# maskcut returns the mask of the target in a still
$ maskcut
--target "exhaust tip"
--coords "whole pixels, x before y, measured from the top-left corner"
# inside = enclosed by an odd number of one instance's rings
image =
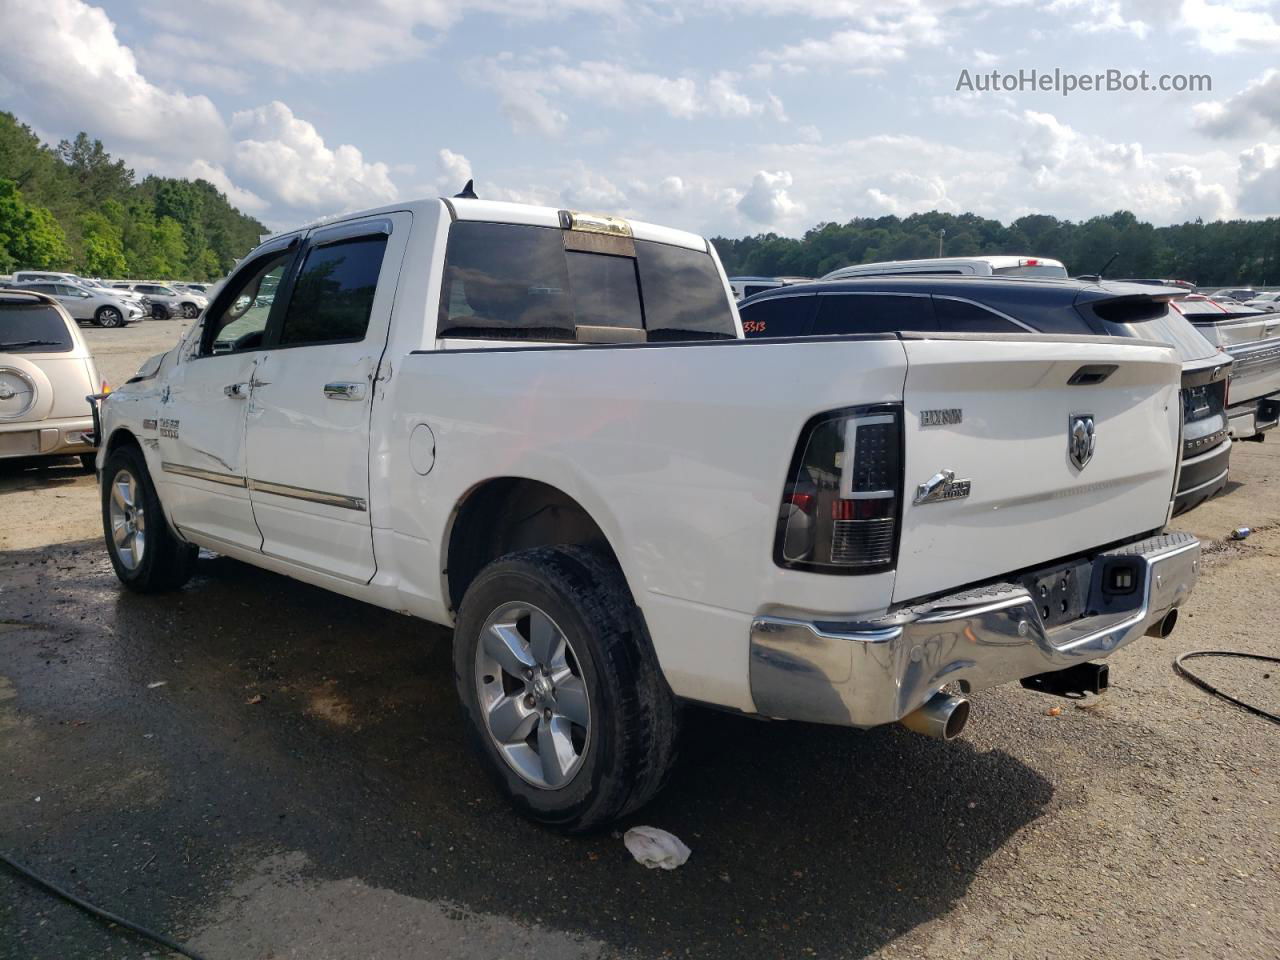
[[[1178,620],[1178,611],[1176,608],[1170,610],[1160,621],[1150,626],[1147,631],[1147,635],[1159,638],[1166,638],[1173,632]]]
[[[970,711],[970,702],[964,698],[938,693],[916,710],[902,718],[899,722],[909,730],[936,739],[946,741],[959,737],[967,725]]]

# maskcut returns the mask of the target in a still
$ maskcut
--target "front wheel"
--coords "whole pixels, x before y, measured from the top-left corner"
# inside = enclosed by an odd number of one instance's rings
[[[595,550],[573,546],[529,549],[503,557],[485,568],[467,590],[460,608],[454,642],[455,681],[473,739],[486,767],[520,812],[536,821],[576,833],[602,826],[642,806],[660,790],[675,758],[679,708],[662,674],[618,565]]]
[[[122,326],[123,322],[123,316],[120,311],[113,307],[106,306],[99,309],[95,315],[95,323],[103,327],[112,328]]]
[[[199,310],[194,303],[184,303],[181,308],[183,319],[194,319],[199,315]]]
[[[156,592],[178,588],[189,579],[193,571],[198,548],[180,541],[168,526],[141,451],[135,446],[120,446],[108,456],[101,475],[101,499],[105,541],[112,564],[119,579],[126,587],[139,592]]]

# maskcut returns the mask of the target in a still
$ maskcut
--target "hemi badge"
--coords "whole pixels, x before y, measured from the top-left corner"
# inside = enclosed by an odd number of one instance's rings
[[[962,499],[969,497],[971,490],[971,480],[956,480],[954,471],[944,468],[927,481],[918,485],[913,503],[917,505]]]
[[[957,425],[962,423],[963,414],[961,408],[949,408],[951,409],[923,410],[920,415],[920,427]]]

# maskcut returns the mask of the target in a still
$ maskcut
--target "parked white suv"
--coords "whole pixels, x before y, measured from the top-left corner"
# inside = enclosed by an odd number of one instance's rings
[[[75,323],[55,298],[25,289],[0,289],[0,459],[55,456],[77,456],[89,471],[94,468],[95,427],[88,396],[108,390]]]
[[[143,318],[144,314],[142,306],[135,300],[122,296],[120,291],[101,289],[63,281],[36,281],[17,285],[20,289],[27,289],[56,298],[74,319],[109,328],[120,327]]]
[[[452,626],[457,689],[484,764],[523,813],[568,830],[588,829],[633,811],[660,789],[675,754],[681,700],[700,701],[750,714],[865,727],[896,721],[943,739],[963,729],[969,704],[943,687],[973,691],[1013,680],[1062,695],[1106,687],[1105,657],[1148,631],[1168,633],[1198,576],[1199,542],[1185,534],[1160,534],[1170,512],[1179,454],[1179,361],[1170,346],[1131,338],[1009,334],[887,334],[827,341],[744,341],[729,284],[708,241],[684,231],[574,211],[457,198],[403,203],[280,234],[249,253],[178,347],[153,359],[102,404],[101,490],[106,547],[120,581],[137,591],[173,588],[190,576],[199,546],[380,606]],[[792,508],[812,519],[793,539]]]
[[[179,291],[167,285],[154,283],[129,282],[113,284],[114,288],[131,290],[149,300],[152,306],[152,315],[158,319],[168,319],[173,316],[180,316],[186,319],[194,319],[208,304],[207,298],[201,294],[188,291]]]
[[[1025,256],[975,256],[877,262],[848,266],[830,272],[820,279],[833,280],[862,276],[898,274],[1027,277],[1045,279],[1064,279],[1069,276],[1062,261],[1049,258]]]

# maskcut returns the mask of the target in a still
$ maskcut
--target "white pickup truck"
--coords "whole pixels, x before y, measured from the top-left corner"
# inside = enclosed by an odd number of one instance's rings
[[[673,761],[681,701],[695,701],[749,714],[866,727],[897,721],[939,738],[957,735],[968,716],[966,693],[1010,681],[1060,695],[1106,687],[1103,658],[1146,632],[1168,632],[1198,575],[1199,542],[1165,528],[1179,464],[1179,361],[1167,345],[1129,339],[1025,334],[875,335],[786,341],[744,340],[731,292],[714,250],[702,237],[653,225],[553,209],[460,198],[405,203],[277,235],[247,256],[186,338],[102,402],[99,464],[106,545],[121,581],[142,592],[178,587],[191,575],[198,546],[453,629],[457,691],[485,763],[524,814],[568,830],[590,829],[632,811],[656,793]]]

